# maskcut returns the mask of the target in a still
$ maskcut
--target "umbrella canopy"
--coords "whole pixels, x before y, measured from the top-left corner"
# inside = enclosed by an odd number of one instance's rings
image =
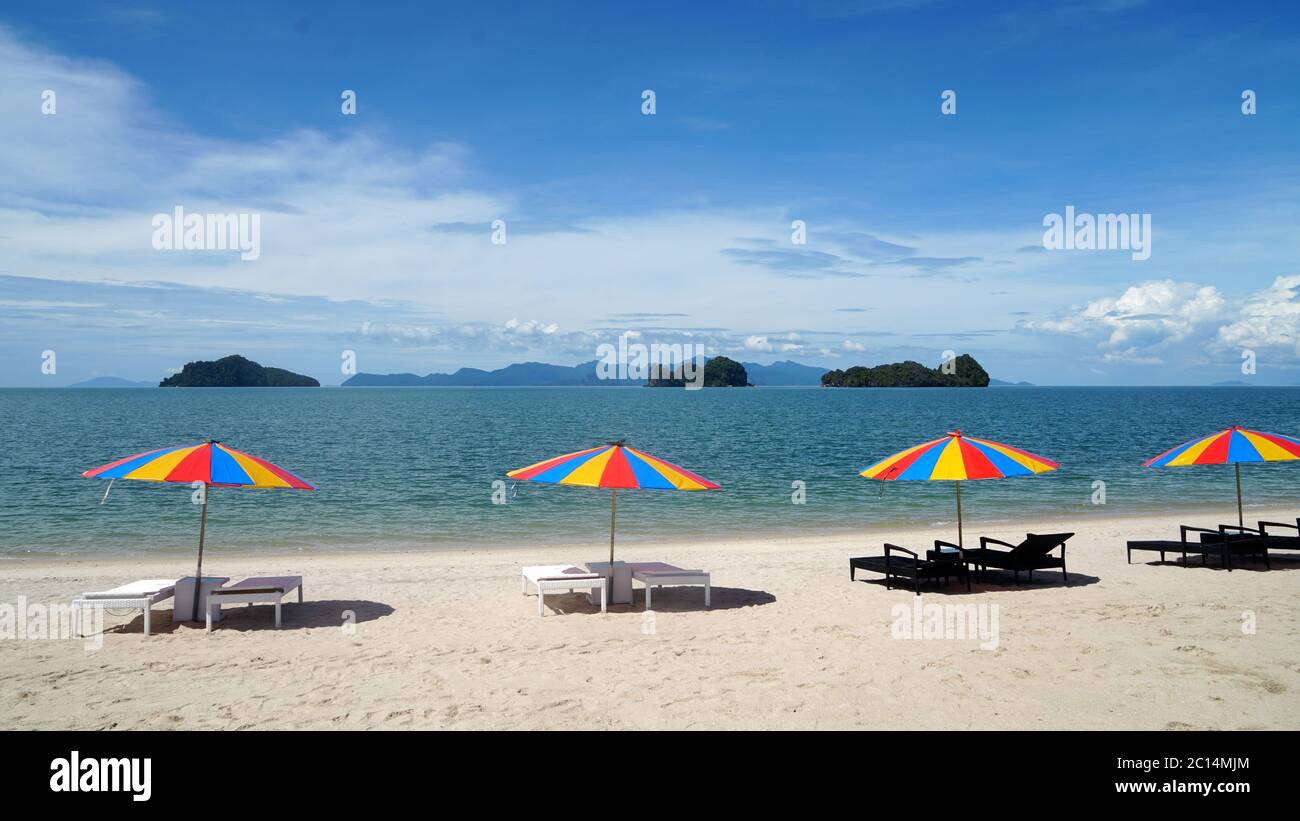
[[[601,446],[560,456],[506,473],[508,477],[531,482],[611,489],[610,563],[612,574],[616,521],[617,490],[624,489],[666,490],[692,491],[721,489],[719,485],[678,466],[628,446],[622,440]]]
[[[507,476],[516,479],[544,483],[620,489],[653,489],[689,491],[720,489],[718,485],[678,466],[617,442],[561,456],[508,472]]]
[[[197,481],[214,486],[268,488],[285,488],[315,490],[313,486],[288,471],[262,459],[225,446],[215,440],[201,444],[163,448],[127,457],[82,473],[87,478],[120,478],[144,481],[190,483]]]
[[[1058,468],[1060,464],[1009,445],[966,436],[960,430],[947,433],[943,438],[912,447],[893,455],[861,471],[862,476],[883,481],[902,480],[976,480],[1042,473]]]
[[[861,471],[861,476],[882,481],[911,480],[944,480],[956,482],[959,545],[963,544],[960,482],[966,480],[992,479],[1041,473],[1057,469],[1059,464],[1040,456],[1005,444],[967,436],[958,430],[947,433],[944,437],[909,448],[884,459]]]
[[[1239,526],[1244,526],[1241,489],[1240,464],[1254,462],[1287,461],[1300,459],[1300,439],[1277,434],[1264,433],[1235,426],[1228,429],[1192,440],[1169,450],[1143,463],[1143,467],[1169,467],[1193,465],[1231,464],[1235,466]]]
[[[199,596],[208,500],[207,487],[281,488],[315,490],[313,486],[290,472],[263,459],[229,448],[215,440],[195,445],[169,447],[134,455],[84,472],[81,476],[91,478],[110,478],[110,484],[118,478],[143,481],[185,483],[201,482],[204,486],[192,621],[198,621]]]

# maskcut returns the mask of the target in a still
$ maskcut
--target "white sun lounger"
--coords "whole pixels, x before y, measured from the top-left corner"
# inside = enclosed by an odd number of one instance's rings
[[[211,632],[213,608],[226,604],[247,603],[250,607],[255,603],[271,603],[275,605],[275,628],[279,629],[281,625],[281,604],[284,596],[296,588],[300,604],[303,600],[303,581],[301,576],[284,576],[282,577],[259,577],[249,578],[231,586],[218,588],[209,592],[205,606],[206,630]]]
[[[95,607],[113,609],[139,609],[143,611],[144,636],[149,636],[151,628],[151,605],[172,597],[177,579],[170,580],[140,580],[105,591],[86,592],[72,601],[72,613],[74,635],[81,637],[82,611],[88,607]]]
[[[529,582],[537,588],[539,616],[544,616],[544,597],[546,592],[564,590],[572,592],[579,588],[592,589],[600,589],[601,613],[607,612],[607,589],[605,575],[589,572],[573,565],[551,565],[522,567],[521,591],[527,596]]]
[[[643,584],[645,589],[645,610],[652,610],[652,588],[665,586],[704,585],[704,603],[707,610],[711,604],[710,574],[702,570],[689,570],[659,562],[645,562],[643,563],[630,563],[633,580]]]

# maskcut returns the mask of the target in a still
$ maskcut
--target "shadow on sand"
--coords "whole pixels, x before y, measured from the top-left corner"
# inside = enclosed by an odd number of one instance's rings
[[[1241,557],[1233,557],[1231,571],[1259,572],[1295,570],[1300,569],[1300,555],[1270,552],[1268,567],[1263,561],[1256,559],[1247,560]],[[1200,555],[1189,555],[1185,563],[1180,555],[1168,555],[1165,560],[1155,559],[1141,563],[1152,567],[1173,566],[1223,572],[1228,572],[1217,557],[1210,557],[1203,563]]]
[[[658,587],[653,593],[654,612],[667,613],[705,611],[702,587],[694,586]],[[711,590],[711,604],[708,611],[716,611],[766,605],[776,601],[776,597],[765,591],[713,586]],[[586,593],[548,594],[545,603],[549,612],[556,614],[600,614],[599,604],[592,605]],[[643,589],[635,589],[632,604],[608,605],[608,614],[644,613],[645,597]]]
[[[1065,588],[1061,573],[1057,570],[1036,571],[1031,580],[1025,570],[1020,572],[1019,584],[1015,584],[1015,575],[1010,571],[991,569],[983,572],[981,581],[972,573],[970,591],[967,590],[965,582],[958,577],[951,577],[946,584],[929,580],[923,581],[919,588],[921,593],[939,593],[949,595],[972,595],[987,591],[1004,590],[1034,591]],[[1068,573],[1069,588],[1092,585],[1099,582],[1101,578],[1072,571]],[[910,580],[895,579],[892,586],[892,591],[916,592]],[[859,576],[855,582],[886,588],[886,580],[882,577],[867,578]]]
[[[281,630],[327,627],[340,627],[346,623],[358,624],[379,619],[392,614],[395,608],[383,603],[365,600],[309,600],[304,602],[287,601],[282,604]],[[231,630],[243,631],[268,629],[274,630],[274,606],[259,604],[254,606],[235,605],[222,608],[223,620],[213,626],[214,631]],[[151,619],[151,635],[176,632],[180,627],[204,629],[204,622],[180,624],[172,621],[172,611],[154,608]],[[129,622],[105,629],[104,633],[143,633],[143,615],[138,615]]]

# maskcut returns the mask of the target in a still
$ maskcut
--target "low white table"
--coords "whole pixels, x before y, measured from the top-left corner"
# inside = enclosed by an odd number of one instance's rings
[[[644,562],[630,564],[632,577],[644,585],[646,610],[652,610],[652,591],[653,587],[672,586],[704,586],[704,608],[709,609],[711,605],[711,595],[710,574],[704,570],[686,569],[660,562]]]
[[[180,579],[175,583],[174,596],[173,622],[189,622],[194,621],[194,599],[195,577],[188,576]],[[199,620],[204,620],[204,609],[202,603],[207,601],[208,595],[211,591],[221,587],[230,580],[229,577],[217,577],[205,576],[202,580],[200,593]],[[218,607],[213,617],[213,621],[221,621],[220,608]]]
[[[586,566],[590,572],[603,575],[609,580],[608,601],[612,604],[629,604],[633,601],[632,571],[631,566],[622,561],[615,561],[613,567],[612,581],[609,562],[589,562]],[[593,604],[597,603],[593,595]]]
[[[208,631],[212,630],[214,612],[219,613],[222,604],[248,604],[250,608],[257,603],[268,603],[274,605],[274,622],[276,630],[281,627],[281,609],[283,597],[296,589],[299,603],[303,602],[303,581],[301,576],[280,576],[278,577],[255,577],[246,579],[234,585],[213,590],[207,595],[205,610],[207,614],[206,627]]]
[[[521,581],[521,590],[526,596],[530,582],[536,587],[538,598],[538,615],[543,616],[545,612],[544,598],[547,591],[555,592],[565,590],[571,593],[580,588],[586,588],[592,591],[590,594],[593,605],[598,599],[602,614],[606,612],[607,579],[602,575],[570,565],[552,565],[548,566],[527,566],[522,568]]]

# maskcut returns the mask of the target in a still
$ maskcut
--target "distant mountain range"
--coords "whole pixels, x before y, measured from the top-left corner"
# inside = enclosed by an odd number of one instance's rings
[[[66,387],[75,388],[153,388],[158,386],[156,382],[134,381],[112,376],[101,376],[71,384]]]
[[[994,378],[989,378],[989,387],[1017,387],[1034,386],[1034,383],[1026,382],[1025,381],[1015,382],[1006,381]]]
[[[564,366],[533,362],[520,363],[489,371],[475,368],[462,368],[450,374],[436,373],[421,376],[409,373],[393,374],[358,373],[342,383],[342,387],[424,386],[484,387],[583,386],[641,386],[646,380],[610,380],[597,378],[598,359],[572,366]],[[804,365],[791,361],[782,361],[767,365],[743,362],[750,383],[757,386],[816,386],[827,369]]]

